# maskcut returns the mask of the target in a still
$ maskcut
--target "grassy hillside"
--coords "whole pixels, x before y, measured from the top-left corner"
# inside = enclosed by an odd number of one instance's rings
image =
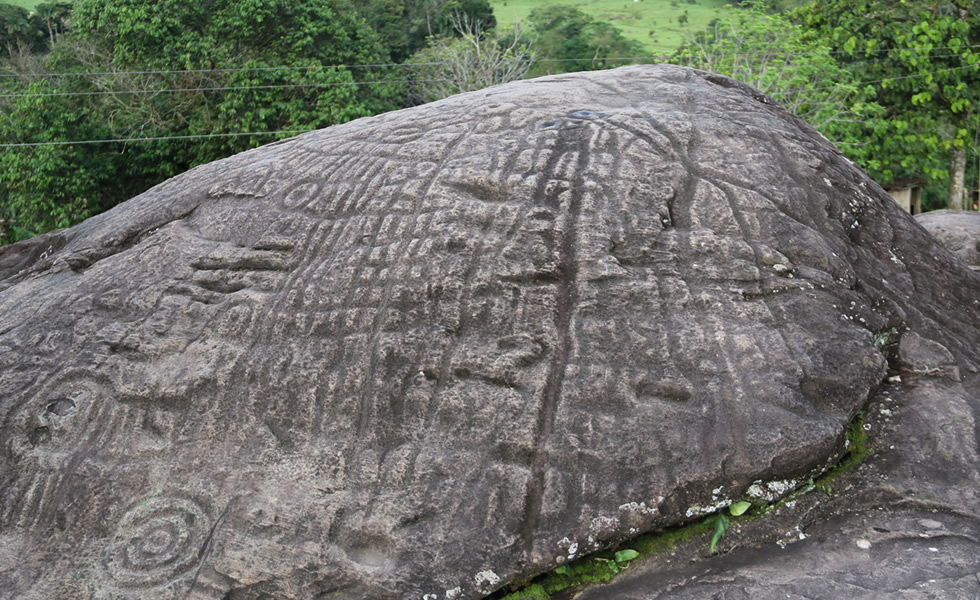
[[[659,0],[490,0],[499,26],[507,26],[517,20],[523,22],[534,8],[550,5],[572,5],[597,19],[612,23],[623,31],[624,35],[641,43],[653,54],[658,55],[673,51],[685,40],[688,31],[701,31],[717,14],[716,9],[728,4],[727,0]],[[686,12],[689,20],[686,24],[678,24],[678,18]]]
[[[4,4],[10,4],[28,9],[29,10],[33,10],[36,5],[46,0],[0,0]]]

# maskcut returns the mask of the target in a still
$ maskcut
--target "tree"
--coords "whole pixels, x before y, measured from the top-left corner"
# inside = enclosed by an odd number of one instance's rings
[[[8,214],[0,216],[9,226],[1,243],[75,223],[184,170],[302,130],[314,129],[396,108],[404,94],[385,65],[390,59],[373,31],[355,13],[346,0],[240,0],[232,3],[209,0],[173,0],[158,3],[141,0],[76,0],[70,32],[60,35],[46,61],[46,69],[61,76],[53,78],[44,73],[12,73],[20,76],[0,78],[0,145],[8,144],[0,158],[0,202]],[[116,140],[92,145],[8,146],[12,144],[69,142],[80,140]],[[266,136],[246,135],[255,132],[274,132]]]
[[[65,32],[67,22],[71,12],[72,6],[72,2],[56,1],[39,3],[35,8],[35,17],[42,22],[47,30],[50,44],[52,45],[56,42],[58,37]]]
[[[406,63],[413,73],[413,81],[409,88],[410,99],[414,103],[430,102],[458,93],[475,90],[523,78],[531,67],[533,60],[530,44],[525,40],[516,24],[511,32],[500,36],[488,34],[483,29],[479,22],[473,22],[461,13],[454,18],[454,26],[457,36],[446,36],[430,38],[430,46],[414,54]]]
[[[632,57],[643,55],[642,46],[637,42],[625,38],[620,30],[607,22],[598,21],[574,7],[554,5],[536,9],[529,15],[528,21],[531,26],[538,61],[531,75],[601,69],[628,63]]]
[[[413,54],[426,47],[430,37],[442,38],[461,35],[454,29],[453,20],[459,16],[479,25],[484,31],[492,29],[497,24],[488,0],[366,0],[357,4],[357,10],[379,35],[385,47],[389,50],[392,60],[401,63]]]
[[[30,12],[19,6],[4,3],[0,3],[0,57],[5,56],[9,57],[20,53],[31,52],[39,50],[44,47],[44,37],[35,20],[31,18]]]
[[[971,145],[978,127],[977,107],[980,102],[980,14],[968,0],[822,0],[799,10],[794,16],[809,29],[811,38],[825,40],[834,51],[839,63],[850,71],[867,98],[883,107],[882,115],[841,129],[841,134],[867,143],[843,148],[876,178],[885,181],[908,174],[928,179],[934,190],[946,187],[946,205],[952,208],[962,208],[966,153],[978,151]]]
[[[126,170],[125,158],[121,153],[92,152],[90,147],[52,144],[40,146],[5,148],[0,154],[0,219],[5,224],[0,229],[0,244],[16,241],[54,229],[73,225],[105,208],[99,204],[108,198],[117,198],[119,181],[123,178]],[[100,139],[109,134],[107,127],[101,125],[84,106],[68,96],[48,96],[59,91],[59,82],[44,78],[7,85],[5,92],[17,96],[5,98],[0,106],[0,137],[3,144],[57,142],[69,137],[79,136],[88,139]]]
[[[875,108],[856,98],[856,90],[850,83],[850,73],[837,64],[828,46],[821,39],[805,38],[804,28],[778,13],[771,13],[765,2],[743,2],[740,8],[729,8],[703,31],[692,34],[669,61],[729,76],[760,90],[788,110],[801,117],[829,137],[836,122],[850,123],[873,112]]]

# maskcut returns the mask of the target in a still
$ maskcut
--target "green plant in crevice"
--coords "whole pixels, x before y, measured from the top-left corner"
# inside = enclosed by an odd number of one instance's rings
[[[526,580],[511,586],[511,591],[505,593],[499,592],[490,597],[502,600],[544,600],[559,592],[584,585],[607,582],[627,568],[630,562],[640,556],[641,552],[631,548],[625,548],[614,551],[608,550],[572,561],[557,567],[551,572],[530,580]]]
[[[734,503],[729,507],[729,511],[732,516],[740,516],[746,512],[753,505],[747,501],[739,501]]]
[[[728,531],[730,524],[730,518],[723,511],[719,511],[706,519],[706,523],[713,525],[713,531],[710,546],[710,553],[714,554],[717,543]],[[742,515],[751,508],[752,504],[744,500],[733,503],[728,509],[729,514],[733,517],[737,517]]]
[[[837,471],[845,469],[858,463],[862,462],[869,452],[868,445],[868,438],[866,432],[864,420],[864,411],[859,411],[849,425],[846,431],[846,437],[848,441],[847,452],[837,467]]]
[[[723,512],[720,511],[709,517],[708,516],[707,522],[711,523],[714,528],[710,544],[710,553],[714,554],[717,542],[726,534],[730,523],[728,516]]]
[[[617,563],[626,563],[638,557],[639,553],[635,550],[631,549],[624,549],[615,552],[614,558]]]

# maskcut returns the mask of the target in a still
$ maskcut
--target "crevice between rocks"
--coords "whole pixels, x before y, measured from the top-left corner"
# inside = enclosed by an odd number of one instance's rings
[[[863,463],[872,452],[864,421],[865,412],[876,390],[888,380],[887,374],[880,385],[870,390],[864,404],[842,432],[844,439],[841,450],[832,465],[817,468],[805,475],[785,480],[800,482],[791,489],[761,497],[748,492],[754,486],[766,487],[764,482],[756,482],[737,498],[721,503],[717,509],[684,523],[679,523],[618,540],[608,540],[607,548],[558,566],[553,570],[505,584],[492,594],[485,596],[486,600],[560,600],[571,598],[585,586],[608,582],[626,570],[633,559],[617,561],[624,549],[637,550],[636,559],[674,550],[680,543],[703,537],[704,552],[700,559],[707,559],[711,536],[719,514],[723,514],[733,522],[745,523],[761,519],[778,508],[814,492],[827,493],[833,481],[840,475]],[[749,501],[753,506],[743,516],[727,517],[731,505],[741,500]],[[897,349],[895,363],[889,360],[889,374],[893,363],[897,365]]]

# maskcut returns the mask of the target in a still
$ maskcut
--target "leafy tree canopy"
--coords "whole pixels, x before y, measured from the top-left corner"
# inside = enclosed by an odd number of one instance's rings
[[[963,180],[967,151],[976,154],[977,108],[980,101],[980,12],[967,0],[823,0],[801,8],[794,16],[805,26],[811,39],[823,40],[830,45],[838,62],[850,72],[867,100],[882,106],[882,114],[866,120],[837,128],[837,135],[851,140],[843,149],[880,181],[887,182],[897,177],[918,176],[942,187],[947,181]]]
[[[391,60],[375,34],[345,0],[240,0],[232,3],[209,0],[171,0],[163,3],[140,0],[76,0],[70,33],[63,36],[46,59],[45,69],[61,76],[49,77],[43,72],[17,73],[15,64],[8,63],[8,76],[0,79],[0,144],[8,145],[0,154],[0,244],[75,223],[132,196],[176,173],[297,131],[318,128],[398,107],[403,92],[384,65]],[[11,146],[15,144],[59,143],[80,140],[121,140],[89,145]],[[268,136],[236,135],[257,132],[285,132]],[[157,141],[126,141],[135,138],[169,138]]]
[[[642,56],[645,52],[638,42],[625,38],[620,30],[607,22],[599,21],[571,6],[550,5],[532,11],[528,19],[534,35],[534,48],[538,61],[531,75],[601,69],[617,66],[631,62],[614,59]]]
[[[806,35],[804,28],[781,13],[772,13],[765,2],[743,2],[740,8],[728,8],[703,31],[692,34],[671,58],[671,62],[726,75],[755,87],[795,114],[805,119],[827,135],[831,135],[834,123],[848,123],[873,113],[876,107],[860,101],[856,96],[857,90],[850,84],[851,74],[835,60],[829,45],[821,39]]]
[[[376,31],[395,62],[401,62],[416,52],[426,47],[428,38],[441,38],[461,35],[453,26],[454,19],[464,19],[472,23],[476,23],[485,31],[491,29],[497,24],[488,0],[367,0],[358,3],[357,10]]]
[[[9,57],[20,53],[40,51],[44,49],[46,40],[39,20],[33,17],[29,11],[19,6],[0,2],[0,57]]]

